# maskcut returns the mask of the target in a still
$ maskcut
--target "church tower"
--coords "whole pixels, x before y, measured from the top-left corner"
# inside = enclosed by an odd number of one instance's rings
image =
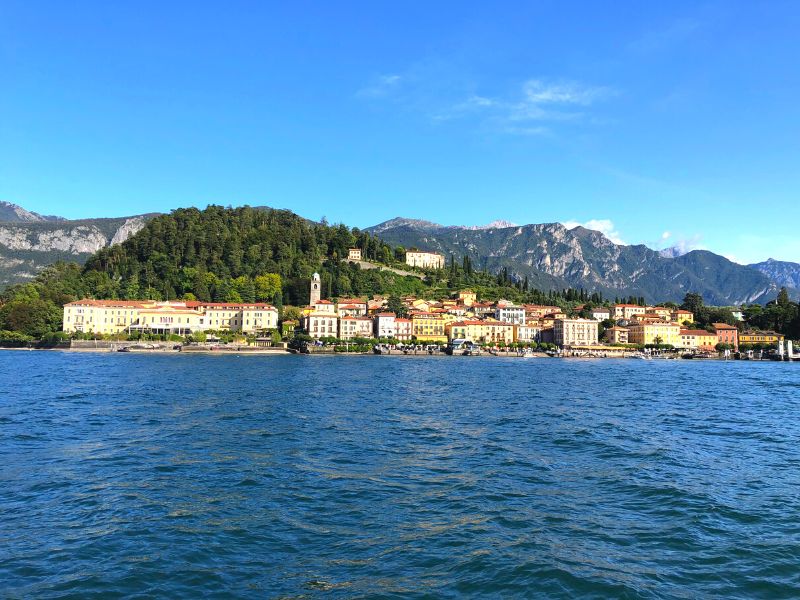
[[[316,303],[320,300],[321,296],[321,281],[319,273],[315,272],[312,277],[310,285],[310,300],[309,304],[312,305]]]

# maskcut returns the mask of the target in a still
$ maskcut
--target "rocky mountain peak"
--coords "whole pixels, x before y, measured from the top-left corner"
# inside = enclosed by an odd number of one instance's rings
[[[0,222],[36,222],[59,221],[63,221],[63,217],[45,215],[41,215],[35,212],[29,211],[16,204],[4,201],[0,201]]]

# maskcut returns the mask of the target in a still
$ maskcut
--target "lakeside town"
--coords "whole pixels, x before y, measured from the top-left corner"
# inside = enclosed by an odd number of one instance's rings
[[[64,305],[63,333],[111,339],[180,341],[195,349],[235,347],[239,349],[290,349],[306,352],[389,352],[437,348],[467,354],[514,352],[520,355],[538,351],[564,356],[600,357],[666,355],[705,358],[717,356],[750,358],[768,353],[793,358],[792,346],[780,332],[745,329],[729,323],[713,323],[707,328],[698,328],[693,312],[668,304],[655,306],[627,303],[611,303],[593,306],[581,303],[565,309],[556,305],[516,304],[507,300],[483,301],[469,288],[440,299],[426,299],[409,296],[397,299],[383,297],[322,299],[322,279],[316,272],[309,282],[309,304],[296,311],[298,319],[286,318],[277,307],[266,303],[226,303],[197,301],[107,300],[84,299]],[[434,252],[407,252],[406,263],[411,267],[443,269],[446,257]],[[360,249],[350,249],[349,261],[361,261]],[[733,318],[743,322],[742,311],[732,311]]]

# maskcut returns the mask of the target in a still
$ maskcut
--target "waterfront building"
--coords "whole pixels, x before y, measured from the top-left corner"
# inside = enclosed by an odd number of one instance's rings
[[[96,300],[84,299],[64,305],[63,328],[64,332],[84,332],[110,335],[134,332],[187,335],[197,331],[226,330],[251,334],[276,329],[278,325],[278,310],[271,305],[256,303],[208,303],[196,301],[180,301],[164,302],[145,300],[138,301]]]
[[[463,339],[478,343],[481,343],[485,341],[484,321],[476,320],[465,320],[451,323],[447,327],[448,337],[450,341],[457,339]]]
[[[257,333],[261,333],[278,329],[278,311],[274,307],[267,305],[249,305],[242,308],[242,332],[246,334]]]
[[[298,321],[292,320],[283,320],[281,323],[281,332],[283,336],[289,337],[294,335],[295,331],[299,324]]]
[[[373,319],[366,317],[348,316],[340,317],[339,324],[339,332],[338,336],[340,339],[369,338],[373,337]]]
[[[558,318],[554,320],[553,331],[554,343],[560,347],[577,345],[584,346],[598,344],[599,329],[598,324],[595,320],[575,318],[575,319]]]
[[[615,304],[612,308],[612,317],[616,320],[624,319],[628,320],[632,319],[635,315],[644,315],[646,311],[646,308],[642,306],[631,304]]]
[[[350,248],[348,251],[348,261],[362,261],[362,253],[360,248]]]
[[[680,347],[687,349],[694,349],[704,351],[709,351],[714,350],[718,339],[716,333],[711,333],[705,330],[692,330],[682,329],[680,332]]]
[[[609,344],[629,344],[629,336],[627,327],[615,326],[606,330],[605,335],[606,339]]]
[[[738,338],[740,345],[753,345],[757,344],[766,345],[772,345],[784,341],[784,335],[769,331],[752,330],[739,333]]]
[[[602,307],[592,308],[591,313],[592,319],[598,321],[602,321],[607,320],[611,318],[611,310],[607,308]]]
[[[514,342],[515,325],[511,323],[498,321],[484,321],[484,329],[486,342],[497,344],[502,342],[507,345]]]
[[[410,341],[413,335],[412,322],[410,319],[402,318],[395,318],[395,338],[401,341]]]
[[[219,303],[212,303],[204,306],[207,326],[206,329],[217,330],[225,330],[236,331],[240,329],[241,323],[241,312],[235,304]]]
[[[442,269],[445,265],[445,258],[443,255],[436,253],[420,251],[406,251],[406,264],[415,267],[426,269]]]
[[[628,339],[630,344],[653,345],[659,343],[663,345],[670,345],[676,347],[680,346],[680,335],[681,327],[676,323],[670,323],[661,321],[655,322],[631,322],[628,327]]]
[[[374,336],[377,338],[394,338],[396,333],[395,324],[396,314],[392,312],[383,312],[376,315],[374,319]]]
[[[412,326],[412,334],[415,339],[443,343],[447,342],[447,335],[445,329],[446,324],[453,321],[446,321],[443,315],[426,312],[411,314]]]
[[[338,337],[338,324],[339,319],[335,313],[323,312],[313,312],[302,317],[303,329],[312,337],[318,339],[324,337]]]
[[[499,321],[519,325],[525,325],[525,309],[520,306],[516,306],[510,303],[503,304],[499,303],[498,304],[495,310],[495,318]]]
[[[118,334],[126,332],[128,328],[138,322],[140,309],[156,304],[150,301],[111,301],[84,299],[66,304],[63,309],[63,331],[68,333],[79,332],[103,334]]]
[[[310,294],[309,305],[313,305],[320,300],[321,296],[321,279],[319,273],[315,272],[312,276],[310,284]]]
[[[518,325],[516,328],[515,338],[517,342],[526,343],[532,343],[540,341],[541,328],[536,324],[528,324],[524,325]]]
[[[738,351],[739,342],[738,331],[737,327],[724,323],[713,323],[712,326],[718,338],[718,343],[727,344],[731,346],[736,351]]]

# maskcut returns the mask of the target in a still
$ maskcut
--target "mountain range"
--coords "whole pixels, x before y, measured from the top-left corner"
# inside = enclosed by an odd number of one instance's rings
[[[475,265],[493,272],[505,267],[516,278],[528,278],[529,285],[542,289],[578,287],[601,292],[607,297],[624,296],[643,296],[650,302],[680,300],[689,291],[701,293],[709,304],[734,305],[772,300],[782,286],[793,287],[792,295],[797,296],[800,264],[769,261],[755,265],[740,265],[707,250],[695,250],[684,254],[659,252],[642,245],[618,245],[599,232],[580,227],[569,229],[560,223],[492,226],[481,228],[458,226],[444,226],[429,222],[405,218],[397,218],[366,229],[391,244],[439,252],[459,260],[467,254]]]
[[[681,300],[687,291],[699,292],[709,304],[730,305],[766,301],[774,298],[780,287],[788,287],[794,297],[800,296],[800,264],[773,260],[751,265],[740,265],[710,251],[696,250],[684,254],[659,252],[642,245],[618,245],[599,232],[581,227],[569,229],[560,223],[518,225],[499,220],[484,226],[445,226],[427,221],[405,218],[396,218],[365,229],[391,244],[439,252],[459,259],[468,254],[475,266],[495,272],[504,267],[517,279],[528,278],[530,286],[545,290],[573,287],[602,292],[607,297],[641,295],[651,302]],[[139,231],[154,214],[115,218],[69,220],[54,216],[44,216],[3,201],[0,205],[0,287],[30,279],[45,266],[61,259],[83,263],[98,250],[124,241]]]
[[[124,241],[140,230],[152,215],[138,215],[129,217],[68,220],[61,217],[40,215],[13,204],[2,202],[0,206],[0,289],[8,285],[32,279],[42,268],[59,260],[72,261],[82,263],[101,248]]]

